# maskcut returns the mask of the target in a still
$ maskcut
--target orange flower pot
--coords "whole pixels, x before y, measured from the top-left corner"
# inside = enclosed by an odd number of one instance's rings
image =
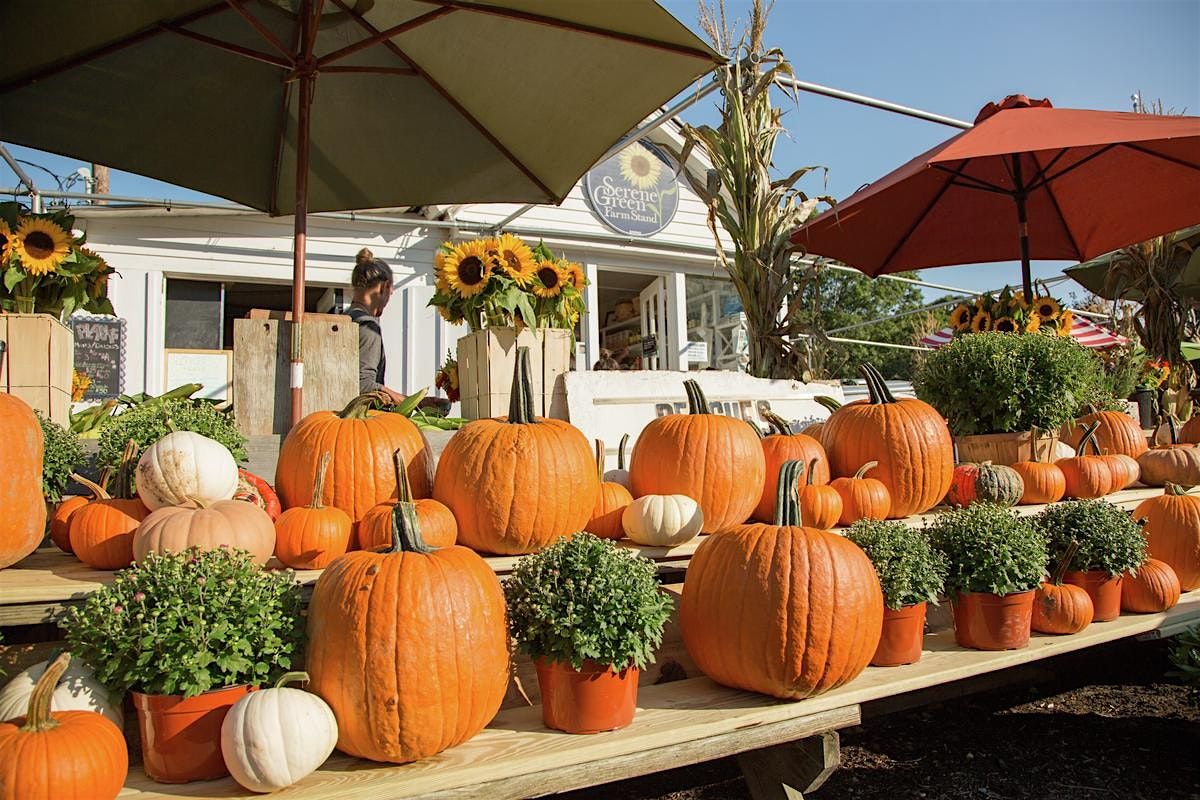
[[[131,691],[133,704],[137,712],[145,773],[159,783],[182,783],[219,778],[229,774],[221,751],[221,725],[231,706],[255,688],[243,685],[211,691],[189,698],[173,695],[148,695]]]
[[[1035,590],[1003,595],[979,592],[959,594],[952,599],[956,642],[963,647],[982,650],[998,650],[1019,649],[1027,646],[1030,637],[1032,612]]]
[[[589,660],[584,662],[582,669],[576,670],[568,663],[539,659],[535,662],[542,699],[543,721],[548,727],[576,734],[598,733],[626,727],[632,722],[636,706],[639,669],[632,667],[616,672],[608,665],[603,665]]]
[[[874,666],[885,667],[905,665],[917,662],[921,657],[927,603],[923,602],[894,609],[884,608],[881,638],[870,663]]]
[[[1093,622],[1111,621],[1119,617],[1121,609],[1121,594],[1122,576],[1113,576],[1102,570],[1090,570],[1086,571],[1066,571],[1063,577],[1064,582],[1078,586],[1084,589],[1092,599],[1094,610]]]

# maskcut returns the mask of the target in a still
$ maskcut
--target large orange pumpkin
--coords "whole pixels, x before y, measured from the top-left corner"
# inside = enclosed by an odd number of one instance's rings
[[[115,492],[117,497],[112,497],[104,488],[78,475],[72,475],[73,479],[91,491],[95,499],[75,511],[70,517],[68,532],[72,551],[80,561],[97,569],[114,570],[130,566],[134,559],[133,542],[135,531],[150,512],[139,498],[129,498],[137,449],[136,441],[130,440],[126,445],[117,474]]]
[[[11,394],[0,392],[0,429],[3,433],[3,445],[0,449],[0,491],[0,569],[11,565],[31,554],[42,540],[45,530],[47,512],[42,493],[43,435],[37,417],[24,401]],[[0,349],[0,367],[3,367],[4,349]]]
[[[871,365],[863,365],[861,372],[868,385],[869,402],[845,405],[830,416],[821,434],[821,440],[827,450],[833,475],[840,477],[851,476],[865,462],[878,461],[876,476],[887,488],[891,499],[890,518],[900,518],[929,510],[941,502],[950,486],[955,462],[952,438],[944,420],[934,408],[921,400],[911,398],[897,399],[892,395],[880,373]]]
[[[415,508],[424,539],[430,547],[438,548],[451,546],[457,543],[458,527],[454,515],[446,505],[432,498],[414,499],[410,487],[410,481],[402,452],[398,451],[394,454],[393,463],[396,475],[397,499],[384,501],[368,511],[358,526],[358,545],[362,550],[388,547],[392,543],[394,507],[400,502],[412,503]]]
[[[1019,505],[1029,505],[1055,503],[1062,499],[1066,490],[1066,480],[1061,468],[1055,464],[1041,461],[1038,452],[1038,429],[1031,429],[1031,460],[1018,462],[1011,465],[1022,479],[1024,486],[1024,490],[1018,502]]]
[[[812,463],[806,471],[806,482],[798,490],[798,501],[802,525],[820,529],[828,529],[837,524],[841,516],[843,505],[841,496],[836,489],[829,485],[818,485],[807,482],[812,473]]]
[[[327,452],[322,455],[314,484],[312,500],[308,506],[290,508],[275,519],[275,555],[285,565],[294,569],[323,569],[335,558],[347,552],[352,532],[352,523],[348,515],[341,509],[323,504],[321,498],[332,453]]]
[[[1086,450],[1092,442],[1099,423],[1093,422],[1086,427],[1076,446],[1076,456],[1060,459],[1055,462],[1063,473],[1065,481],[1065,496],[1070,498],[1085,499],[1093,499],[1105,496],[1114,490],[1115,477],[1108,461],[1101,455],[1086,455]]]
[[[600,538],[611,539],[619,539],[625,536],[622,519],[625,508],[633,502],[632,496],[627,488],[620,483],[612,481],[604,481],[605,454],[603,441],[599,439],[595,440],[597,473],[601,481],[597,502],[590,519],[584,529]]]
[[[683,494],[696,500],[702,510],[705,532],[712,532],[745,522],[758,504],[765,480],[765,458],[759,438],[743,421],[711,412],[703,392],[696,381],[684,381],[689,406],[688,414],[670,414],[656,418],[645,427],[637,440],[630,464],[630,488],[633,496]]]
[[[853,476],[835,478],[829,485],[837,492],[841,499],[841,511],[838,522],[842,525],[849,525],[861,519],[881,520],[888,518],[891,507],[891,498],[887,488],[879,479],[865,477],[865,473],[877,467],[877,462],[872,461],[863,464]]]
[[[508,637],[503,593],[497,576],[479,555],[462,546],[433,549],[424,544],[413,505],[400,501],[394,510],[394,541],[386,551],[356,551],[336,559],[319,577],[309,607],[307,665],[309,688],[328,703],[338,720],[338,749],[355,757],[397,763],[420,760],[473,737],[494,717],[504,697],[508,681]]]
[[[829,465],[824,448],[816,439],[804,434],[793,434],[789,423],[778,415],[768,411],[763,415],[774,431],[761,440],[765,461],[765,480],[762,494],[752,514],[752,518],[763,523],[773,520],[779,469],[785,461],[796,460],[808,465],[805,478],[809,484],[821,485],[828,484],[830,478]],[[805,517],[806,524],[813,524]]]
[[[528,348],[519,348],[508,417],[473,421],[464,426],[447,444],[438,463],[433,496],[449,508],[458,522],[460,543],[479,551],[511,555],[535,552],[556,540],[582,530],[592,515],[600,489],[590,446],[581,432],[563,420],[534,417]]]
[[[51,699],[60,679],[69,664],[70,653],[61,653],[44,673],[31,694],[27,716],[0,724],[0,800],[65,800],[69,798],[87,798],[91,800],[109,800],[121,793],[128,771],[128,753],[121,730],[111,721],[101,714],[90,711],[51,711]]]
[[[1139,424],[1128,413],[1113,411],[1094,411],[1077,420],[1063,436],[1063,440],[1072,447],[1079,448],[1085,427],[1097,423],[1096,441],[1100,451],[1110,453],[1122,453],[1135,459],[1148,449],[1147,439]]]
[[[877,647],[882,627],[883,596],[873,565],[863,551],[849,539],[829,532],[800,525],[795,491],[799,462],[787,462],[779,479],[781,499],[775,523],[738,525],[702,541],[687,570],[680,607],[680,624],[686,649],[697,666],[713,680],[726,685],[787,699],[800,699],[832,689],[853,679],[867,666]]]
[[[1162,561],[1150,558],[1137,568],[1136,575],[1124,574],[1121,584],[1121,610],[1135,613],[1158,613],[1168,610],[1178,603],[1181,595],[1181,586],[1177,575],[1170,565]]]
[[[1148,557],[1163,561],[1175,570],[1183,592],[1200,588],[1200,496],[1188,494],[1184,488],[1168,483],[1162,496],[1148,499],[1139,504],[1133,513],[1134,519],[1145,520],[1143,531],[1148,538]]]
[[[396,450],[403,451],[412,482],[412,495],[418,498],[430,497],[432,459],[424,439],[415,424],[401,414],[370,409],[390,404],[390,398],[379,393],[368,393],[353,400],[340,412],[320,411],[308,415],[289,432],[280,451],[276,475],[276,490],[285,509],[306,504],[310,501],[321,453],[332,452],[332,466],[322,499],[324,503],[343,509],[356,524],[374,506],[392,496],[397,489],[391,461]]]

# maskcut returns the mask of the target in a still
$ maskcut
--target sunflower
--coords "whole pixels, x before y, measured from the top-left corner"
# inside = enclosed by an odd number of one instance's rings
[[[487,284],[491,274],[492,265],[487,253],[486,242],[476,240],[458,245],[444,259],[441,273],[450,288],[463,297],[471,297],[483,291]]]
[[[6,221],[0,218],[0,268],[7,265],[12,255],[14,240],[12,232]]]
[[[976,333],[991,330],[992,322],[992,316],[986,311],[981,311],[974,315],[971,324],[971,331]]]
[[[1022,290],[1014,293],[1011,300],[1012,305],[1020,309],[1028,309],[1029,305],[1025,297],[1024,291]]]
[[[645,190],[654,188],[657,184],[662,171],[662,162],[651,152],[637,141],[622,150],[617,159],[622,177],[634,187]]]
[[[537,265],[530,247],[517,236],[510,234],[502,234],[495,242],[495,264],[498,269],[511,277],[518,285],[525,286],[532,280]]]
[[[1058,335],[1062,337],[1066,337],[1070,336],[1073,325],[1073,313],[1069,310],[1063,310],[1058,318]]]
[[[448,322],[452,324],[457,324],[463,321],[464,317],[459,309],[455,306],[438,306],[438,313]]]
[[[1058,302],[1049,297],[1040,297],[1035,300],[1033,307],[1034,313],[1041,318],[1043,322],[1052,320],[1058,318],[1061,312],[1061,308]]]
[[[586,284],[586,278],[582,266],[575,262],[567,262],[562,265],[566,274],[569,278],[572,285],[576,290],[582,290]]]
[[[558,296],[561,292],[564,284],[568,277],[564,270],[556,262],[548,261],[542,261],[537,264],[535,273],[537,280],[532,283],[533,292],[538,296],[546,298]]]
[[[72,236],[49,219],[30,217],[20,223],[13,237],[13,247],[27,272],[33,275],[53,273],[71,252]]]
[[[972,307],[965,303],[956,306],[950,317],[950,324],[953,329],[958,332],[962,332],[967,330],[971,327],[972,313]]]
[[[1018,325],[1012,317],[1006,316],[996,319],[992,327],[992,330],[1003,333],[1018,333],[1019,329]]]
[[[1038,315],[1033,315],[1025,322],[1024,333],[1033,333],[1039,330],[1041,326],[1041,319]]]

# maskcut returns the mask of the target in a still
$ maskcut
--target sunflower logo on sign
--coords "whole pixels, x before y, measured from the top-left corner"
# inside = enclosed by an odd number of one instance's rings
[[[649,140],[626,142],[620,151],[595,166],[583,177],[583,192],[585,201],[595,217],[609,228],[624,235],[647,237],[655,235],[672,222],[679,203],[679,186],[676,176],[677,170],[664,154]]]
[[[632,185],[640,189],[646,190],[655,188],[659,181],[662,170],[662,162],[639,143],[635,142],[620,153],[618,157],[619,166],[622,177]]]

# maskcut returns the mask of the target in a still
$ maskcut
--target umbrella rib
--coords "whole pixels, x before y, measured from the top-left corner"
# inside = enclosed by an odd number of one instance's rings
[[[175,34],[230,53],[285,69],[289,69],[294,65],[290,62],[270,54],[236,45],[168,23],[164,23],[159,26],[165,30]]]
[[[373,32],[371,36],[321,57],[317,61],[318,68],[322,68],[347,56],[382,42],[386,42],[395,36],[421,26],[453,12],[455,9],[442,7],[382,31],[379,30],[369,23],[356,12],[352,11],[356,18],[367,25]],[[346,8],[343,3],[333,0],[337,5]],[[408,63],[412,63],[410,59],[404,58]]]
[[[289,109],[292,82],[285,80],[281,87],[281,98],[276,137],[277,146],[272,168],[271,192],[269,205],[270,213],[274,215],[279,213],[279,205],[278,196]],[[299,47],[300,33],[300,25],[293,27],[292,46],[293,52]]]
[[[0,95],[17,89],[24,88],[35,83],[139,43],[162,33],[164,29],[158,24],[154,24],[138,32],[80,54],[64,61],[47,66],[32,73],[0,85]],[[214,4],[182,16],[170,20],[165,24],[182,25],[197,21],[228,8],[226,0],[221,0]]]
[[[1036,183],[1032,184],[1028,187],[1028,191],[1036,190],[1049,183],[1060,178],[1114,148],[1117,144],[1108,144],[1091,154],[1083,158],[1053,175],[1043,177],[1040,183]]]
[[[972,159],[968,158],[952,173],[952,179],[944,183],[937,193],[905,233],[898,241],[875,274],[881,274],[895,257],[899,251],[945,194],[954,183],[953,178],[961,175]]]
[[[418,74],[414,68],[410,67],[386,67],[364,66],[347,66],[329,66],[325,67],[320,70],[322,74],[341,73],[357,73],[384,74],[414,76]]]
[[[1076,260],[1082,260],[1083,257],[1073,232],[1065,217],[1049,182],[1042,184],[1054,210],[1058,217],[1066,234],[1075,255]],[[1046,166],[1039,174],[1039,178],[1054,165],[1067,150],[1063,149]],[[1036,164],[1036,156],[1034,158]]]
[[[1200,166],[1179,158],[1158,152],[1145,147],[1128,142],[1121,142],[1120,145],[1148,155],[1160,158],[1181,166],[1197,170],[1200,170]]]
[[[285,59],[289,62],[289,66],[294,65],[296,57],[295,47],[291,51],[259,20],[242,7],[243,0],[227,0],[230,7],[236,12],[269,44]]]
[[[560,19],[518,10],[487,5],[461,0],[417,0],[417,2],[433,3],[444,7],[497,16],[569,30],[663,50],[709,61],[715,61],[712,53],[681,45],[592,26],[568,22]]]
[[[931,164],[933,168],[951,175],[951,183],[962,187],[997,192],[1011,195],[1010,191],[972,176],[961,174],[966,165],[965,161],[958,169],[951,169],[941,164]]]

